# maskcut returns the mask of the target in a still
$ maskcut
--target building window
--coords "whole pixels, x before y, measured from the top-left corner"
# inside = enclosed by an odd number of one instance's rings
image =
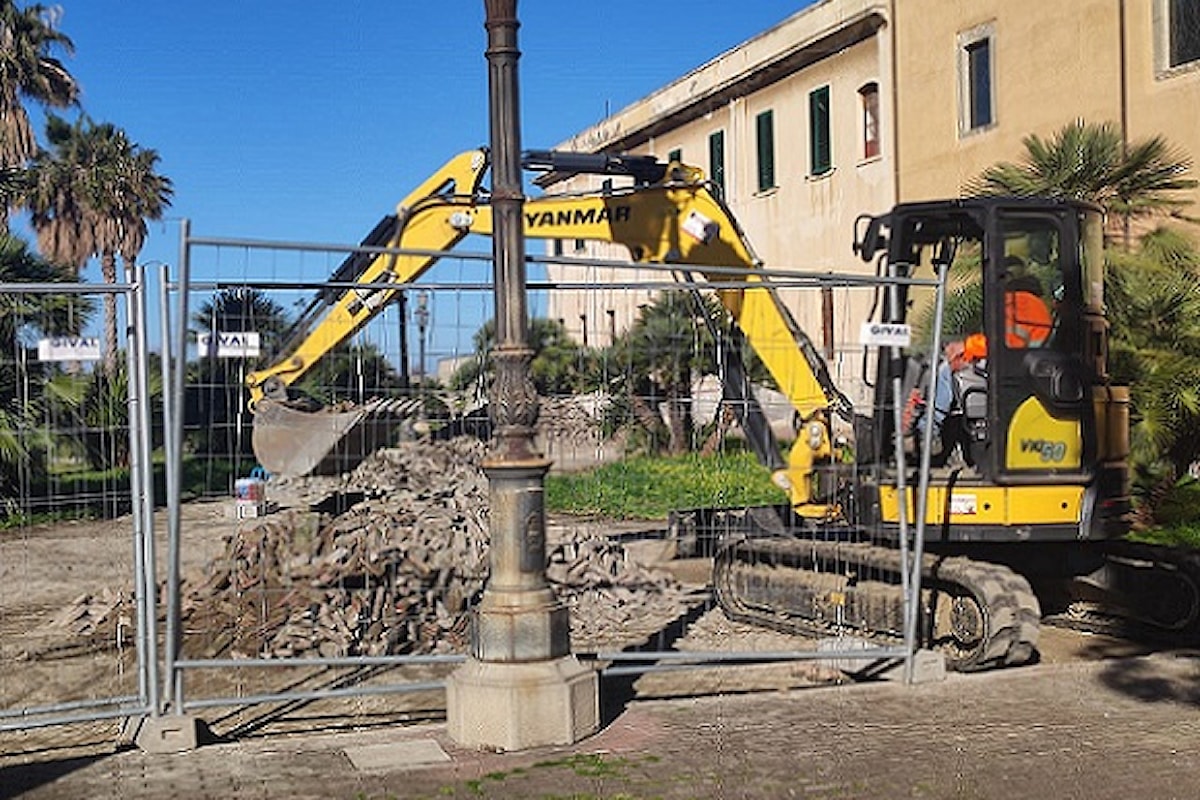
[[[964,133],[988,127],[995,122],[994,105],[993,35],[991,25],[986,25],[961,35],[959,41],[961,127]]]
[[[762,192],[775,188],[775,172],[773,134],[773,112],[769,110],[757,114],[756,121],[757,164],[758,191]]]
[[[676,148],[668,152],[667,161],[672,162],[682,163],[682,148]]]
[[[862,112],[863,158],[870,159],[879,156],[881,151],[880,139],[879,96],[878,83],[870,82],[859,89],[860,100]]]
[[[718,191],[718,197],[724,198],[726,190],[725,163],[725,139],[723,130],[719,130],[710,134],[708,138],[709,162],[709,175],[712,182]]]
[[[1168,36],[1169,40],[1168,67],[1173,68],[1200,61],[1200,3],[1195,0],[1170,0],[1168,11]]]
[[[824,175],[832,169],[832,159],[830,113],[830,86],[823,86],[809,93],[810,153],[810,175]]]

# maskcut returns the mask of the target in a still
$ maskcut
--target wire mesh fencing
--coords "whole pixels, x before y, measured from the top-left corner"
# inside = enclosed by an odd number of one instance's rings
[[[125,424],[104,431],[145,450],[144,470],[105,490],[119,472],[103,470],[94,497],[81,491],[62,501],[26,488],[13,494],[30,520],[36,507],[98,500],[106,524],[132,514],[127,546],[110,550],[114,569],[93,571],[88,592],[113,607],[95,609],[118,656],[104,666],[80,661],[82,673],[104,667],[133,689],[116,698],[146,713],[202,713],[218,732],[239,735],[285,718],[294,722],[332,713],[354,717],[423,719],[440,714],[442,680],[471,653],[471,614],[488,578],[488,483],[483,468],[489,455],[493,292],[488,255],[444,254],[420,282],[359,284],[339,266],[345,249],[197,238],[185,234],[187,258],[177,281],[163,271],[157,309],[139,309],[142,332],[157,318],[160,349],[141,346],[143,375],[163,375]],[[535,444],[551,464],[545,484],[547,583],[570,612],[572,650],[608,674],[662,672],[654,691],[677,692],[682,668],[695,691],[809,685],[837,678],[817,641],[849,630],[835,603],[820,625],[801,631],[746,623],[727,613],[714,584],[714,562],[727,543],[750,533],[789,540],[797,530],[764,519],[789,519],[787,471],[817,407],[857,411],[830,424],[829,456],[804,479],[828,507],[855,518],[857,419],[891,413],[873,405],[877,353],[854,342],[852,319],[867,313],[882,282],[776,276],[785,317],[804,318],[814,301],[830,314],[813,337],[796,325],[784,339],[748,341],[712,284],[677,270],[596,261],[564,272],[560,257],[530,264],[530,375],[540,398]],[[820,398],[780,381],[779,359],[820,373]],[[901,657],[902,625],[881,645],[858,646],[851,658]],[[46,489],[70,485],[70,457],[58,443]],[[90,600],[78,592],[57,602],[67,615],[88,620]],[[359,325],[336,319],[339,301],[373,309]],[[848,577],[835,569],[827,596],[842,597]],[[46,686],[52,703],[76,703],[75,695]],[[22,725],[25,699],[13,697],[15,728]],[[762,287],[724,279],[722,292]],[[756,673],[717,667],[763,661]],[[909,602],[908,585],[896,583],[898,608]],[[25,537],[51,542],[58,529]],[[41,560],[28,545],[20,558]]]
[[[125,283],[100,287],[62,282],[8,284],[0,305],[0,490],[0,660],[11,667],[0,684],[0,730],[34,727],[72,720],[113,720],[145,712],[152,705],[155,606],[148,564],[153,563],[153,495],[165,476],[149,458],[155,440],[162,441],[161,400],[151,390],[151,361],[146,344],[145,284],[136,270]]]

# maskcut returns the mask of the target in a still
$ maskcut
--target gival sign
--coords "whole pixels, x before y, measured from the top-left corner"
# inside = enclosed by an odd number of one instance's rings
[[[252,358],[260,356],[260,336],[258,332],[221,332],[217,333],[197,333],[197,342],[200,356],[205,356],[221,358]]]
[[[860,344],[883,347],[906,347],[910,345],[912,337],[911,326],[903,323],[866,322],[861,325],[860,338]]]
[[[42,338],[38,342],[38,360],[45,362],[70,362],[97,361],[101,359],[100,342],[99,337],[66,336]]]

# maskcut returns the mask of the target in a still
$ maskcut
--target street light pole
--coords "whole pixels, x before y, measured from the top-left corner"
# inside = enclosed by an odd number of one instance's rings
[[[420,290],[417,297],[417,307],[414,313],[418,327],[418,363],[417,367],[418,383],[418,393],[420,393],[425,382],[426,358],[426,332],[430,314],[428,307],[429,293],[425,290]]]
[[[544,479],[552,463],[536,451],[534,436],[539,402],[529,369],[533,356],[528,340],[517,61],[517,0],[484,0],[488,38],[489,112],[491,134],[493,239],[496,344],[492,352],[494,372],[489,408],[495,433],[490,453],[482,466],[489,479],[489,579],[473,618],[471,658],[452,675],[447,685],[448,730],[462,745],[508,750],[573,743],[599,728],[598,676],[570,655],[568,610],[556,597],[546,578]]]

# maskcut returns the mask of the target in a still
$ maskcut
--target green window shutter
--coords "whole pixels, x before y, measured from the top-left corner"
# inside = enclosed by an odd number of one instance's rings
[[[726,189],[725,178],[724,130],[719,130],[710,134],[708,139],[709,155],[709,177],[718,190],[718,196],[724,198]]]
[[[668,162],[677,162],[682,163],[682,148],[677,148],[669,151],[667,158]]]
[[[756,121],[757,162],[758,192],[766,191],[776,186],[775,177],[773,123],[773,112],[769,110],[757,114]]]
[[[821,175],[829,172],[832,167],[832,157],[830,117],[830,86],[823,86],[809,93],[810,151],[810,175]]]

